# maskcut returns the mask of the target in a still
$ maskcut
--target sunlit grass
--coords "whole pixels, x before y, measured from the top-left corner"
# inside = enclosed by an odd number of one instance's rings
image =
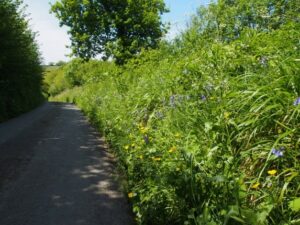
[[[103,133],[116,153],[121,167],[126,175],[128,195],[139,224],[198,224],[298,224],[299,218],[300,177],[299,172],[300,143],[299,62],[299,51],[295,51],[294,40],[298,38],[293,32],[289,33],[287,28],[286,32],[276,31],[255,36],[250,31],[236,41],[229,43],[212,43],[208,47],[200,46],[188,51],[174,44],[157,50],[142,53],[140,57],[120,68],[102,62],[85,63],[75,67],[70,64],[71,70],[65,76],[75,73],[74,77],[83,81],[80,86],[63,92],[52,99],[77,103]],[[278,51],[283,45],[285,50]]]

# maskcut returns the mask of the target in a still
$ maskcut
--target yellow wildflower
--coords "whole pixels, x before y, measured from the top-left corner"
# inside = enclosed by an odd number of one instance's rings
[[[250,187],[253,189],[258,189],[260,185],[260,184],[261,183],[257,182]]]
[[[136,196],[136,194],[132,192],[130,192],[129,194],[128,192],[128,197],[130,198],[134,198],[132,197]]]
[[[225,119],[229,119],[230,115],[230,113],[228,112],[224,112],[224,117]]]
[[[129,145],[125,145],[124,148],[126,150],[128,150],[130,146]]]
[[[282,133],[282,129],[279,128],[277,131],[279,135],[280,134]]]
[[[170,153],[172,153],[176,151],[178,149],[174,146],[172,147],[167,151]]]
[[[273,169],[274,170],[270,170],[269,169],[268,174],[272,176],[276,174],[277,172],[277,170]]]
[[[175,138],[181,138],[181,134],[180,133],[176,133],[175,136]]]
[[[151,158],[155,161],[161,161],[161,158],[159,157],[153,157]]]
[[[149,130],[149,128],[145,127],[141,127],[140,130],[142,134],[146,134]]]

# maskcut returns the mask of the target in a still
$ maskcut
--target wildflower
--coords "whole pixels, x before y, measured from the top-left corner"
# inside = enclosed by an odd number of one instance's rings
[[[176,137],[174,138],[181,138],[181,134],[177,132],[174,136]]]
[[[140,132],[144,134],[148,132],[149,128],[144,126],[145,125],[141,122],[142,123],[139,123],[138,127],[140,131]]]
[[[268,174],[272,176],[276,174],[277,172],[277,170],[273,169],[274,170],[270,170],[269,169]]]
[[[169,103],[171,107],[175,107],[176,106],[175,101],[175,95],[174,95],[170,96],[170,98]]]
[[[127,145],[123,147],[125,148],[123,149],[128,150],[130,146],[128,145]]]
[[[155,161],[161,161],[161,158],[159,157],[153,157],[151,158]]]
[[[158,119],[163,119],[164,118],[164,114],[160,112],[156,112],[155,114]]]
[[[149,130],[149,128],[145,127],[141,127],[140,130],[142,134],[146,134]]]
[[[172,153],[176,151],[178,149],[174,146],[172,147],[167,151],[170,153]]]
[[[268,62],[268,58],[264,56],[262,56],[259,61],[262,66],[267,66]]]
[[[228,112],[224,112],[224,118],[227,119],[230,117],[230,113]]]
[[[250,187],[253,189],[258,189],[260,185],[260,184],[261,183],[257,182]]]
[[[282,129],[279,128],[277,131],[279,135],[280,134],[282,133]]]
[[[272,150],[272,154],[273,154],[278,157],[282,157],[283,155],[283,153],[284,147],[281,147],[280,150],[278,150],[274,148]]]
[[[131,198],[135,197],[136,195],[136,193],[130,192],[129,194],[128,192],[128,197]]]
[[[207,99],[208,98],[204,95],[201,95],[200,97],[202,101],[206,101]]]
[[[134,142],[133,144],[132,142],[131,147],[133,147],[134,149],[135,145]]]
[[[297,106],[300,104],[300,97],[298,97],[294,102],[295,103],[292,105]]]

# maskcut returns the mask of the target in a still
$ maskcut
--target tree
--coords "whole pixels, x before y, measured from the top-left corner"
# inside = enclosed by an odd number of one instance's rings
[[[35,39],[35,35],[29,28],[28,23],[20,8],[22,4],[22,0],[1,0],[0,3],[0,121],[4,120],[23,112],[29,110],[42,101],[41,85],[42,75],[42,71],[40,54]]]
[[[167,11],[163,0],[61,0],[52,5],[51,10],[60,21],[60,25],[69,27],[69,33],[71,37],[71,47],[73,54],[85,59],[89,59],[100,54],[105,59],[111,57],[115,58],[118,64],[123,64],[127,59],[140,52],[142,48],[155,48],[166,31],[166,27],[161,21],[161,15]]]
[[[56,63],[54,64],[57,66],[62,66],[66,64],[66,62],[65,62],[61,60]]]
[[[299,23],[300,19],[300,7],[299,0],[224,0],[219,0],[206,7],[199,8],[198,13],[193,19],[189,35],[194,35],[197,33],[207,38],[205,39],[216,39],[220,41],[228,42],[239,38],[242,32],[247,29],[251,29],[260,32],[270,32],[290,23]]]

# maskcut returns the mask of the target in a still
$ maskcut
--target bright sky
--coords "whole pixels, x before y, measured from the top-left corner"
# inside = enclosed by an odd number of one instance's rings
[[[59,27],[59,23],[53,14],[49,14],[50,7],[50,3],[53,3],[57,0],[24,0],[24,3],[28,5],[26,12],[29,14],[29,18],[31,18],[31,28],[34,32],[38,32],[37,40],[44,60],[44,63],[48,64],[50,62],[57,62],[60,60],[67,61],[69,60],[66,55],[70,53],[70,51],[66,46],[70,44],[69,38],[67,34],[67,29]],[[163,21],[171,23],[171,28],[169,32],[168,37],[170,39],[174,37],[181,31],[184,29],[191,15],[195,13],[197,8],[201,5],[208,4],[211,0],[165,0],[167,6],[170,10],[170,13],[163,15]]]

